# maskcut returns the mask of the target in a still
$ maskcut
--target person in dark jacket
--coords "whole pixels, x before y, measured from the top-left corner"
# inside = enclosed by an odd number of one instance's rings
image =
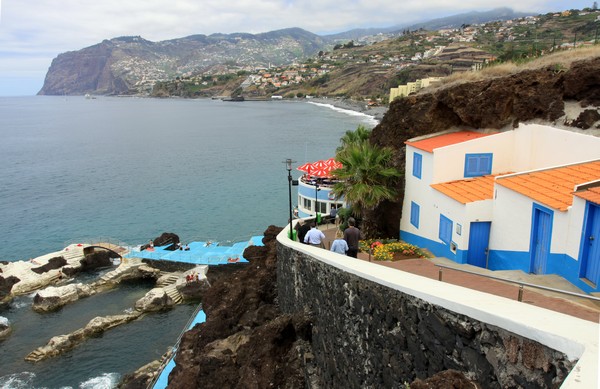
[[[310,229],[310,223],[300,220],[299,223],[301,223],[301,224],[298,230],[298,241],[304,243],[304,239],[307,233]]]
[[[355,227],[355,219],[351,217],[348,221],[349,227],[345,230],[343,235],[344,239],[347,243],[348,247],[347,255],[351,257],[357,258],[357,256],[359,245],[359,240],[362,239],[362,234],[360,230]]]

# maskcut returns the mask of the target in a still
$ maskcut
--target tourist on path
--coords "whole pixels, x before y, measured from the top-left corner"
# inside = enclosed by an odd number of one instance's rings
[[[307,232],[305,238],[304,237],[304,242],[313,246],[324,248],[323,240],[325,239],[325,235],[321,231],[316,228],[316,226],[315,222],[312,222],[310,226],[311,227],[310,231]]]
[[[300,227],[298,229],[298,240],[303,243],[305,243],[305,237],[311,227],[309,222],[300,220],[299,223],[300,223]]]
[[[349,227],[344,231],[344,239],[348,245],[348,249],[346,254],[351,257],[357,258],[357,256],[359,245],[359,241],[362,237],[361,231],[355,227],[355,219],[351,217],[348,219],[348,223]]]
[[[343,239],[343,235],[341,230],[338,229],[336,232],[335,239],[333,242],[330,251],[345,255],[349,248],[346,241]]]

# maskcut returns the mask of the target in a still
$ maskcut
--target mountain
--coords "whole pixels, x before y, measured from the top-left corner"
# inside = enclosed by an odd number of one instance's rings
[[[519,17],[525,15],[506,8],[500,8],[490,11],[461,14],[405,27],[397,26],[381,29],[352,30],[341,34],[320,36],[299,28],[290,28],[258,34],[241,33],[227,34],[198,35],[158,42],[149,41],[139,36],[117,37],[77,51],[62,53],[53,60],[39,95],[125,94],[147,94],[158,83],[193,77],[222,77],[241,72],[256,72],[256,68],[264,68],[304,61],[320,52],[334,48],[335,41],[384,32],[396,35],[407,29],[413,31],[421,29],[431,30]],[[385,81],[380,87],[385,90],[388,86]]]
[[[350,40],[356,40],[366,36],[381,34],[391,34],[400,33],[405,30],[410,30],[412,31],[420,29],[429,30],[435,30],[449,28],[458,28],[465,24],[475,24],[484,23],[492,21],[501,21],[515,19],[535,14],[531,13],[516,12],[509,8],[498,8],[488,11],[480,12],[476,11],[435,19],[414,24],[401,24],[389,27],[381,28],[375,28],[355,29],[340,33],[325,36],[326,38],[337,41]]]
[[[61,54],[53,60],[39,95],[87,94],[121,94],[136,93],[149,88],[157,81],[170,80],[183,75],[206,73],[210,74],[214,68],[227,63],[234,64],[240,67],[267,67],[271,64],[278,65],[299,61],[316,53],[326,46],[326,39],[297,27],[258,34],[235,33],[231,34],[194,35],[182,38],[158,42],[152,42],[136,36],[114,38],[80,50]]]

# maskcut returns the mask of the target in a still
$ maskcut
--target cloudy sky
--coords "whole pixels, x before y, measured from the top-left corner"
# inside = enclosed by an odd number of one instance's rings
[[[0,0],[0,96],[34,95],[41,89],[45,74],[53,58],[62,52],[77,50],[117,36],[140,35],[152,42],[198,34],[244,32],[257,33],[292,27],[299,27],[321,35],[365,27],[384,27],[426,20],[471,11],[485,11],[500,7],[509,7],[515,10],[542,13],[567,9],[591,7],[593,0],[360,0],[98,0]]]

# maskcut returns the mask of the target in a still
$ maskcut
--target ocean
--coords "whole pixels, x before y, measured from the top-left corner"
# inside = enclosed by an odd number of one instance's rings
[[[360,125],[372,128],[377,122],[365,115],[301,101],[227,102],[216,100],[153,99],[106,97],[37,97],[0,98],[0,237],[0,261],[24,260],[61,249],[71,243],[105,240],[135,246],[166,232],[177,233],[183,242],[212,240],[226,243],[243,241],[260,234],[270,225],[286,225],[289,215],[288,182],[284,159],[293,158],[295,167],[307,162],[332,157],[342,135]],[[84,299],[51,314],[39,315],[30,309],[32,295],[19,297],[0,316],[6,317],[13,327],[13,334],[0,344],[0,388],[113,387],[121,376],[159,357],[174,341],[194,310],[194,305],[182,305],[171,311],[153,315],[112,330],[65,355],[35,364],[26,363],[23,358],[37,347],[46,344],[50,337],[76,330],[98,314],[115,314],[127,309],[149,289],[150,285],[130,285],[114,291]]]

